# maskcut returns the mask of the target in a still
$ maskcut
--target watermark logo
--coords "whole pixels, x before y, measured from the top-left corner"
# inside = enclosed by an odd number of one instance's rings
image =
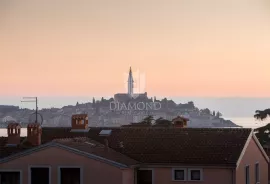
[[[110,110],[117,111],[156,111],[161,109],[161,103],[159,102],[134,102],[124,103],[114,102],[110,102]]]
[[[139,97],[140,94],[145,93],[146,81],[145,73],[143,73],[138,70],[135,72],[129,73],[125,73],[124,77],[125,84],[124,82],[126,91],[132,92],[127,94],[134,99],[138,97]],[[133,81],[130,80],[130,76],[133,80]],[[131,88],[133,89],[128,89]]]

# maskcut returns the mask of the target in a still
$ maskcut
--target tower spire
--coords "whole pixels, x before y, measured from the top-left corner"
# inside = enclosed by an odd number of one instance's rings
[[[133,84],[134,82],[132,72],[132,68],[130,67],[128,79],[128,94],[131,95],[133,94]]]

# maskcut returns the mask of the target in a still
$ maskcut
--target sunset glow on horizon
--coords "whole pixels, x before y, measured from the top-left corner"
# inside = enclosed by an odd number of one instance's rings
[[[124,76],[131,66],[134,72],[138,70],[146,74],[145,91],[154,96],[167,96],[244,97],[270,97],[270,53],[270,3],[264,0],[207,0],[203,1],[187,0],[139,1],[116,0],[86,1],[82,0],[74,1],[67,0],[51,1],[39,1],[29,0],[23,1],[11,0],[0,2],[0,61],[1,65],[0,80],[1,89],[0,96],[88,96],[103,96],[126,92]]]

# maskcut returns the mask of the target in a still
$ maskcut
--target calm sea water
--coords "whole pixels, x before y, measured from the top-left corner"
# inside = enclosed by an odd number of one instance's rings
[[[243,126],[245,128],[255,128],[263,126],[269,123],[269,121],[265,120],[267,121],[261,122],[263,121],[258,121],[253,118],[244,117],[240,117],[238,118],[226,118],[224,119],[228,119],[232,121],[238,125]],[[0,137],[3,136],[7,136],[7,130],[5,129],[0,129]],[[21,131],[21,136],[25,136],[27,135],[27,131],[26,128],[23,128]]]

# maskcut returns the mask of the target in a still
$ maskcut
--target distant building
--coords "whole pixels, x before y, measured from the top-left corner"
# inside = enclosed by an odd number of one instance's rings
[[[127,93],[118,93],[114,95],[114,100],[117,102],[127,102],[131,100],[135,100],[133,98],[133,96],[136,96],[136,100],[146,100],[148,99],[146,91],[145,93],[138,93],[140,94],[134,93],[134,81],[131,67],[130,67],[128,79],[127,84],[128,89]]]

